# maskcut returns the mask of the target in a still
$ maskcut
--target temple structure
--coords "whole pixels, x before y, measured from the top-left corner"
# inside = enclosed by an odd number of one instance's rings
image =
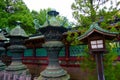
[[[79,80],[81,77],[81,80],[86,80],[89,78],[85,76],[88,76],[87,71],[85,72],[80,68],[81,64],[81,62],[84,58],[84,54],[86,53],[86,49],[87,45],[86,45],[91,37],[94,37],[90,35],[96,34],[93,36],[99,35],[104,38],[107,39],[111,40],[117,36],[112,32],[111,32],[101,29],[98,24],[92,24],[89,29],[85,34],[81,35],[81,32],[78,30],[66,29],[64,26],[64,22],[62,23],[57,20],[56,17],[59,13],[54,10],[49,12],[48,13],[49,18],[47,18],[47,21],[41,26],[36,19],[34,20],[35,24],[36,28],[36,33],[29,36],[29,39],[25,32],[20,26],[20,23],[18,22],[17,26],[13,29],[10,31],[10,33],[8,37],[10,38],[10,43],[6,44],[5,47],[6,49],[7,47],[6,54],[7,56],[11,56],[12,60],[10,61],[12,62],[6,69],[5,67],[6,73],[4,76],[6,80],[18,80],[16,79],[24,80],[28,80],[32,79],[43,80],[47,79],[48,80],[52,79],[53,80],[68,80],[70,79],[75,80]],[[66,39],[69,34],[70,31],[71,35],[70,37],[74,37],[76,33],[77,33],[79,37],[78,38],[76,38],[86,44],[71,45],[71,42],[68,42],[67,39]],[[115,51],[120,55],[120,45],[119,43],[120,39],[119,37],[116,41],[118,42],[117,47],[115,47]],[[29,69],[32,76],[32,78],[31,77],[31,76],[27,75],[28,71],[28,69]],[[91,55],[93,51],[95,52],[94,50],[90,50]],[[1,44],[3,43],[3,40],[1,38]],[[97,74],[96,71],[91,74]],[[119,56],[116,60],[120,60]],[[0,46],[1,47],[4,45],[1,45]],[[101,33],[102,35],[102,36],[100,35]],[[3,48],[0,49],[2,49],[3,52]],[[25,41],[25,45],[24,43]]]
[[[27,65],[30,68],[33,75],[38,75],[35,77],[39,77],[38,76],[39,71],[32,71],[32,69],[38,68],[36,69],[40,70],[40,74],[39,79],[41,80],[44,76],[44,79],[48,79],[46,78],[52,76],[44,73],[49,72],[49,66],[51,66],[50,58],[51,56],[47,54],[53,51],[51,51],[46,49],[45,45],[48,41],[52,41],[56,40],[55,37],[59,39],[58,36],[59,36],[57,32],[51,31],[53,28],[53,26],[55,31],[59,30],[55,27],[59,25],[60,28],[60,23],[58,22],[56,22],[55,18],[53,18],[49,20],[45,22],[46,23],[39,28],[39,30],[37,27],[37,33],[30,36],[29,39],[26,40],[25,43],[27,47],[22,58],[23,63]],[[68,36],[68,32],[71,32],[71,37],[74,36],[75,33],[78,33],[80,37],[81,33],[79,30],[70,30],[62,33],[62,37],[61,41],[65,44],[64,45],[59,51],[58,55],[59,64],[71,75],[71,79],[79,80],[79,77],[81,77],[81,79],[88,79],[84,76],[87,75],[87,74],[83,72],[82,71],[80,68],[80,63],[84,58],[84,54],[86,53],[85,48],[87,47],[86,42],[88,41],[82,41],[86,43],[85,44],[71,45],[70,44],[72,43],[68,42],[67,43],[66,37]],[[108,39],[112,40],[117,35],[114,35],[114,32],[110,32],[106,30],[102,29],[97,25],[99,24],[95,24],[96,26],[93,25],[89,27],[91,28],[83,35],[91,34],[92,32],[96,34],[98,32],[99,35],[99,32],[103,34]],[[49,47],[54,46],[51,44],[49,44]],[[119,44],[117,51],[120,51],[118,49],[120,46]],[[31,67],[34,65],[35,68]],[[111,34],[111,36],[113,37],[109,38]],[[97,71],[93,73],[96,74]],[[54,23],[53,24],[53,25],[50,24]],[[75,74],[78,73],[80,74]],[[51,13],[50,15],[52,15]],[[96,32],[94,32],[95,30]],[[51,71],[50,73],[52,73]]]

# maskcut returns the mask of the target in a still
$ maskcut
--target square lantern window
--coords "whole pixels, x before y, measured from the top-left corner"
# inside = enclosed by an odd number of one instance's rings
[[[104,45],[103,40],[92,40],[90,41],[91,47],[91,49],[99,49],[104,48]]]

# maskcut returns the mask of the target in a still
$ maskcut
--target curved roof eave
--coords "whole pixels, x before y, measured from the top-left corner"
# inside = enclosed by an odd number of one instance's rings
[[[94,25],[91,25],[89,30],[87,31],[82,35],[77,38],[78,40],[82,40],[89,36],[90,35],[94,32],[97,32],[104,35],[109,36],[115,37],[118,33],[119,32],[110,32],[99,27],[98,24],[94,23],[92,24]]]

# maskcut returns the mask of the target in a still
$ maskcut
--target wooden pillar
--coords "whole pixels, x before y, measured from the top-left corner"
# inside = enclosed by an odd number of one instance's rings
[[[33,50],[33,57],[36,57],[36,49],[34,45]]]
[[[69,44],[65,45],[65,54],[66,66],[70,65],[69,64],[69,53],[70,55],[69,45],[67,45]]]
[[[103,58],[102,54],[98,54],[100,53],[96,54],[95,55],[97,67],[98,79],[99,80],[105,80],[103,67]]]

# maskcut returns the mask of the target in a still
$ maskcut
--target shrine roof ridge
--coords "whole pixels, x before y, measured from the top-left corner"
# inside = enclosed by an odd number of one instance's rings
[[[111,32],[107,30],[103,29],[100,27],[99,27],[98,23],[93,22],[95,23],[91,24],[90,28],[82,35],[77,38],[79,40],[81,40],[93,33],[95,31],[102,34],[107,35],[115,36],[120,33],[116,32]]]

